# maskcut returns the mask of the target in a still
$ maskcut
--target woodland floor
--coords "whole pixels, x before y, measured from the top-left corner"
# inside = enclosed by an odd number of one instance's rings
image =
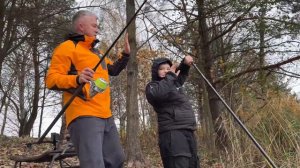
[[[10,156],[19,155],[33,156],[38,155],[48,150],[52,149],[52,144],[47,144],[33,145],[31,149],[28,149],[25,145],[30,142],[35,142],[38,140],[31,138],[24,138],[10,137],[0,136],[0,168],[10,168],[14,166],[14,161],[9,159]],[[142,145],[145,162],[144,166],[137,166],[139,165],[132,166],[132,163],[126,163],[126,168],[133,167],[137,168],[141,167],[154,168],[162,168],[162,165],[157,145],[147,144],[146,145]],[[22,168],[42,168],[47,167],[47,163],[22,163]],[[215,164],[208,166],[202,158],[201,163],[201,168],[223,168]],[[78,165],[78,160],[75,156],[74,158],[67,158],[67,162],[72,165]],[[59,167],[58,163],[54,163],[56,164],[52,167]]]

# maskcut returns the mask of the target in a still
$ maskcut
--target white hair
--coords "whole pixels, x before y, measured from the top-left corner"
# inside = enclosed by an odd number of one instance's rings
[[[81,18],[85,16],[93,16],[97,17],[93,12],[86,10],[81,10],[76,13],[75,14],[72,19],[72,25],[73,31],[77,32],[77,24],[80,19]]]

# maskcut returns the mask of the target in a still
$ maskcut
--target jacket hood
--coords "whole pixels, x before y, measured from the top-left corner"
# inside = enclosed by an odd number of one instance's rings
[[[171,66],[172,66],[172,62],[167,58],[158,58],[154,60],[152,66],[152,81],[158,81],[162,79],[162,77],[161,79],[158,75],[158,69],[161,64],[167,63]]]

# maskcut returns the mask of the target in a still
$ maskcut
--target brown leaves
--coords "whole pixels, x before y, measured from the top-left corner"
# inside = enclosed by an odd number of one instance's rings
[[[3,168],[10,168],[14,166],[14,161],[10,160],[9,157],[12,156],[36,156],[41,154],[45,152],[46,151],[51,150],[53,149],[52,144],[42,144],[34,145],[30,148],[27,147],[26,144],[32,142],[36,142],[37,140],[33,138],[25,137],[24,138],[12,137],[0,136],[0,147],[1,145],[0,152],[0,167]],[[27,168],[42,168],[46,167],[49,163],[22,163],[22,167]],[[76,165],[76,159],[77,158],[70,158],[72,163],[75,163],[74,165]],[[53,167],[59,167],[58,163],[54,163],[58,165]]]

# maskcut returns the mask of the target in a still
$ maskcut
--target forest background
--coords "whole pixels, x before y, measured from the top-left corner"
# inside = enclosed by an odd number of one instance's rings
[[[299,78],[300,42],[299,38],[300,26],[300,2],[288,0],[148,0],[134,22],[128,27],[129,39],[132,51],[131,58],[126,70],[117,77],[111,78],[112,98],[112,107],[127,157],[126,167],[161,167],[157,142],[157,124],[155,112],[147,102],[144,92],[146,84],[151,80],[151,62],[154,58],[164,56],[179,63],[186,52],[192,55],[197,66],[244,124],[277,166],[294,168],[300,166],[300,109],[299,98],[291,89]],[[12,154],[11,150],[14,142],[19,144],[28,141],[32,141],[41,136],[52,120],[61,109],[61,93],[52,91],[45,88],[44,80],[53,50],[63,39],[70,30],[70,21],[73,14],[80,9],[92,10],[99,17],[100,41],[99,48],[106,51],[143,1],[139,0],[94,0],[77,2],[73,0],[0,0],[0,7],[0,132],[0,166],[10,166],[14,163],[8,160],[8,155]],[[268,162],[230,114],[213,90],[203,79],[195,69],[191,68],[190,76],[184,87],[194,108],[198,125],[196,133],[202,167],[250,168],[257,167],[270,167]],[[123,40],[121,38],[111,51],[109,58],[116,61],[116,55],[122,51]],[[58,124],[64,134],[65,126],[63,118]]]

